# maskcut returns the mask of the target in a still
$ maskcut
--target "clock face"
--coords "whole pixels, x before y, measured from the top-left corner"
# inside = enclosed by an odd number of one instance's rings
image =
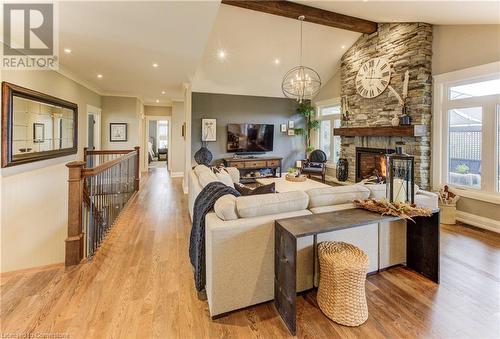
[[[389,85],[391,72],[388,60],[384,58],[372,58],[362,65],[357,74],[356,79],[356,89],[360,96],[367,98],[374,98],[381,94],[387,87]]]

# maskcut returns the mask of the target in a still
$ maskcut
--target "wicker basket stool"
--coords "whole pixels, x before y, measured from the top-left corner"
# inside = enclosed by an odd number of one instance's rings
[[[369,263],[368,256],[360,249],[353,245],[342,242],[325,241],[318,245],[318,253],[320,270],[319,275],[319,284],[317,296],[317,301],[320,308],[325,315],[337,323],[348,326],[358,326],[364,323],[368,317],[368,311],[365,292],[365,281]]]

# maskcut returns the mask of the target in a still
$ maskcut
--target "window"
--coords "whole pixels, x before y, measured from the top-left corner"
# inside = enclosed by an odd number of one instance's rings
[[[333,136],[333,129],[340,127],[341,110],[340,99],[334,99],[327,102],[318,103],[318,114],[317,119],[320,120],[319,139],[319,148],[325,152],[328,158],[328,163],[336,164],[340,155],[340,136]]]
[[[157,131],[158,139],[158,149],[164,149],[168,148],[168,121],[166,120],[159,120],[157,125],[158,127]]]
[[[439,185],[448,184],[453,187],[462,189],[461,195],[473,197],[480,199],[497,199],[500,191],[500,76],[497,65],[485,65],[464,70],[436,76],[434,80],[435,87],[434,98],[435,98],[433,132],[434,137],[433,146],[434,189]]]
[[[460,108],[448,110],[448,183],[455,185],[481,189],[481,155],[482,133],[482,107],[473,107],[469,108]]]
[[[449,99],[454,100],[475,97],[485,96],[489,95],[500,94],[500,79],[495,79],[486,81],[476,82],[457,86],[449,87]]]

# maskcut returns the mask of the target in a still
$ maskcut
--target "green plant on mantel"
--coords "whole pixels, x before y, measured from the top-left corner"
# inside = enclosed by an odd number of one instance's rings
[[[297,113],[305,118],[306,122],[306,128],[295,128],[294,131],[295,135],[301,135],[305,136],[306,140],[306,146],[307,144],[306,151],[308,153],[314,149],[311,145],[311,132],[314,130],[318,130],[320,126],[320,121],[314,119],[315,113],[316,112],[315,108],[311,105],[310,100],[306,102],[300,103],[297,109]]]

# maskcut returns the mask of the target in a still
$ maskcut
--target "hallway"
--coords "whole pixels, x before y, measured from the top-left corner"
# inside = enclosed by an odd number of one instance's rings
[[[288,333],[276,313],[272,302],[251,307],[212,321],[209,317],[207,302],[197,300],[188,257],[188,245],[190,222],[187,210],[187,197],[182,192],[182,179],[169,177],[165,168],[154,168],[141,179],[141,189],[126,208],[93,261],[66,270],[62,266],[1,276],[1,333],[59,333],[61,337],[82,338],[218,338],[222,337],[257,338],[287,337]],[[314,292],[298,298],[298,337],[498,337],[500,333],[499,323],[500,301],[490,296],[500,295],[500,235],[461,226],[442,227],[441,251],[442,279],[440,287],[418,275],[401,268],[392,269],[368,278],[367,291],[370,316],[366,324],[357,328],[342,327],[331,322],[315,307]]]

